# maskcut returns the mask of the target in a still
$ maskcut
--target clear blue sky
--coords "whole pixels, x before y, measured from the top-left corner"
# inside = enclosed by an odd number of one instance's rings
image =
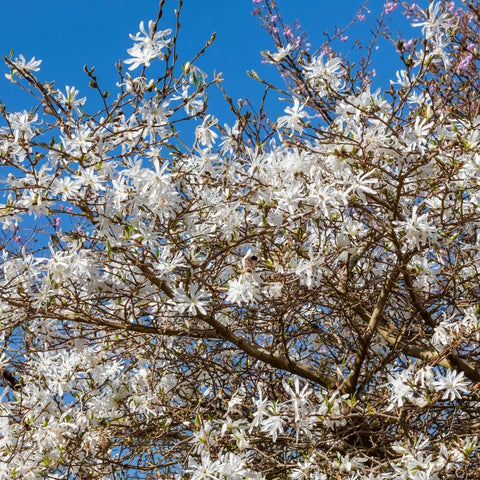
[[[2,2],[2,17],[0,21],[0,53],[7,56],[13,47],[15,56],[21,53],[28,59],[34,56],[43,60],[40,76],[42,80],[55,80],[57,87],[63,90],[65,85],[75,85],[83,96],[92,96],[82,65],[95,66],[100,85],[111,91],[117,79],[114,65],[117,61],[128,57],[126,51],[132,44],[128,34],[138,32],[138,22],[156,18],[158,2],[153,0],[17,0]],[[273,75],[273,67],[261,65],[260,50],[273,49],[272,42],[261,28],[258,19],[251,15],[252,0],[185,0],[179,51],[181,61],[187,61],[210,36],[213,31],[217,31],[217,41],[198,65],[209,74],[215,70],[223,72],[226,90],[234,99],[248,97],[254,101],[260,91],[254,81],[249,79],[245,72],[252,68],[266,75]],[[288,23],[297,17],[315,49],[324,41],[323,32],[327,29],[333,31],[335,25],[344,25],[350,21],[363,2],[359,0],[278,0],[279,5]],[[3,76],[0,80],[0,98],[11,112],[27,107],[25,99]],[[392,75],[394,51],[385,45],[377,52],[379,81],[386,87]],[[356,35],[364,39],[368,37],[375,14],[382,10],[383,0],[371,0],[368,6],[372,13],[349,34],[352,40]],[[159,28],[173,27],[173,10],[177,5],[176,0],[167,0],[166,13]],[[340,45],[345,52],[352,48],[353,40]],[[394,21],[391,28],[398,26]],[[7,71],[4,66],[2,74]]]

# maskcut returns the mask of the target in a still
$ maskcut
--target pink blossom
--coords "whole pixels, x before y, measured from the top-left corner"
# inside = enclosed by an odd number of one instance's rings
[[[407,18],[411,18],[418,7],[416,3],[412,3],[412,4],[408,6],[406,12],[404,12],[404,14],[406,17]]]
[[[332,51],[330,47],[328,45],[324,47],[323,47],[321,51],[321,54],[324,55],[329,55],[331,52]]]
[[[409,40],[401,40],[399,43],[399,48],[397,48],[397,52],[403,52],[405,51],[410,53],[413,47],[413,40],[411,39]]]
[[[473,55],[471,54],[469,54],[465,56],[459,64],[457,68],[458,71],[460,72],[464,72],[467,70],[473,59]]]
[[[399,5],[395,2],[386,2],[384,5],[384,12],[387,14],[392,13],[398,6]]]
[[[410,52],[412,50],[413,46],[413,39],[411,39],[409,40],[404,42],[404,47],[405,51]]]

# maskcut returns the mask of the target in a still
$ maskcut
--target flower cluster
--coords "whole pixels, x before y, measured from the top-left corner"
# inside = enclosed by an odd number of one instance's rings
[[[228,125],[208,110],[208,89],[222,80],[215,74],[212,80],[191,61],[180,66],[171,30],[159,30],[157,22],[141,23],[126,61],[130,71],[143,67],[138,78],[119,69],[118,88],[102,111],[92,113],[75,86],[58,89],[37,79],[40,60],[8,59],[8,80],[36,93],[44,108],[3,113],[0,135],[1,192],[0,315],[0,479],[253,479],[439,480],[443,478],[479,478],[478,393],[480,362],[479,308],[480,126],[477,78],[463,74],[477,68],[478,18],[467,9],[453,13],[435,1],[424,11],[408,4],[406,14],[419,28],[419,39],[392,46],[404,64],[385,92],[371,88],[366,62],[355,65],[329,47],[310,55],[288,25],[282,25],[273,1],[263,0],[262,7],[278,52],[265,55],[286,79],[286,86],[278,89],[269,83],[267,91],[287,102],[282,114],[272,116],[226,97],[236,118]],[[385,2],[384,13],[395,14],[401,2]],[[473,56],[464,66],[466,52]]]
[[[162,31],[156,31],[157,26],[153,21],[149,21],[148,28],[148,32],[146,31],[143,20],[140,24],[140,31],[135,35],[130,35],[130,38],[135,41],[135,45],[126,51],[131,56],[123,62],[129,65],[129,70],[133,70],[139,67],[140,65],[149,66],[152,61],[157,58],[163,59],[165,54],[164,55],[163,49],[171,43],[166,37],[171,34],[171,29],[167,29]]]

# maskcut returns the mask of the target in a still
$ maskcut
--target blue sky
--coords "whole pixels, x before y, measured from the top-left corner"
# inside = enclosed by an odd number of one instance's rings
[[[126,51],[132,44],[128,34],[138,32],[138,22],[156,18],[158,2],[153,0],[41,0],[19,0],[3,3],[0,24],[0,53],[7,56],[13,47],[15,56],[21,53],[28,59],[34,56],[43,60],[40,79],[46,81],[55,80],[58,88],[75,85],[83,96],[92,96],[82,65],[95,66],[98,79],[103,88],[112,91],[117,79],[114,63],[128,57]],[[197,65],[210,74],[215,70],[223,72],[225,88],[233,99],[249,97],[254,103],[261,93],[259,86],[245,74],[247,70],[253,69],[270,78],[276,78],[273,67],[261,64],[260,50],[273,49],[272,41],[260,26],[258,19],[251,15],[252,0],[185,0],[182,18],[182,32],[179,49],[180,61],[187,61],[210,36],[213,31],[217,32],[217,41]],[[334,1],[330,0],[279,0],[278,4],[288,24],[297,18],[308,35],[314,49],[324,41],[323,32],[327,29],[333,31],[335,25],[343,26],[350,21],[364,2],[357,0]],[[375,15],[382,10],[383,0],[370,0],[368,7],[372,12],[364,22],[359,22],[350,33],[350,41],[338,46],[346,52],[353,47],[353,37],[368,38]],[[0,78],[0,98],[11,112],[28,107],[26,96],[4,79]],[[386,87],[394,69],[395,55],[391,47],[383,44],[377,54],[378,64],[378,83]],[[167,0],[165,13],[160,28],[174,27],[172,10],[177,6],[176,0]],[[398,21],[393,20],[392,29],[396,28]]]

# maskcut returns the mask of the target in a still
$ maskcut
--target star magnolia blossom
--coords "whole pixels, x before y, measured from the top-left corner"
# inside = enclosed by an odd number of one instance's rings
[[[478,42],[479,21],[469,2],[453,16],[440,1],[424,11],[409,5],[405,13],[424,33],[406,48],[394,44],[404,63],[386,92],[370,89],[369,58],[353,65],[329,44],[311,57],[301,34],[288,44],[294,28],[286,25],[273,1],[254,1],[277,45],[289,45],[269,56],[284,78],[279,95],[289,105],[280,116],[227,99],[236,119],[229,125],[208,110],[208,89],[222,78],[210,78],[191,62],[177,61],[176,35],[154,23],[141,24],[126,62],[130,70],[144,68],[137,78],[123,72],[106,109],[95,113],[73,85],[61,91],[35,78],[41,61],[7,60],[9,80],[35,93],[42,105],[33,111],[3,112],[0,134],[0,158],[2,170],[0,280],[0,479],[266,479],[369,480],[479,478],[480,293],[479,288],[480,236],[480,173],[477,62],[473,56],[467,71],[457,67]],[[381,20],[378,32],[389,38]]]

